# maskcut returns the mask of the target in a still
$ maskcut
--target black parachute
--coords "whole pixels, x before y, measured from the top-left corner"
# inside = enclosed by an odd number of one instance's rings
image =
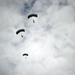
[[[23,29],[19,29],[16,33],[17,35],[21,32],[25,32],[25,30]]]
[[[17,36],[20,32],[25,32],[25,30],[24,29],[20,29],[17,31],[16,32]],[[23,35],[20,36],[23,37]]]
[[[28,56],[28,55],[29,54],[25,53],[22,55],[25,56],[26,59]]]
[[[38,17],[38,15],[36,14],[29,14],[28,17],[28,19],[32,17]],[[33,22],[34,23],[35,23],[34,19]]]
[[[31,17],[38,17],[38,15],[36,14],[30,14],[29,16],[28,14],[28,19]]]
[[[23,56],[28,56],[28,54],[26,53],[24,53]]]

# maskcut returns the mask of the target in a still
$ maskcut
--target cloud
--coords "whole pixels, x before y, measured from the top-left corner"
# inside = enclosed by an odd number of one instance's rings
[[[0,74],[3,75],[42,75],[74,75],[75,73],[75,60],[74,62],[75,56],[74,58],[75,52],[75,35],[74,37],[75,29],[74,31],[75,25],[75,10],[74,1],[72,0],[55,0],[57,1],[51,0],[30,0],[32,1],[26,0],[20,0],[22,1],[14,0],[1,0],[0,3],[0,42]],[[38,14],[38,16],[37,18],[31,18],[29,19],[27,18],[29,13],[34,13]],[[22,28],[26,30],[25,31],[24,33],[20,33],[17,35],[16,36],[16,31]],[[26,59],[23,55],[24,53],[28,53],[29,55]],[[33,23],[33,19],[35,20],[35,23]],[[23,37],[20,36],[23,35]]]

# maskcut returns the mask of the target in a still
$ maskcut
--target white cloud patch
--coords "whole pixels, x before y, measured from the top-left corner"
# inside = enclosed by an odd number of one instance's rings
[[[0,75],[74,75],[75,73],[75,35],[74,37],[75,31],[75,4],[74,6],[75,1],[73,0],[55,0],[57,1],[51,0],[30,0],[32,1],[26,0],[1,0],[0,3]],[[28,19],[28,15],[32,13],[35,13],[39,16],[37,17]],[[20,29],[25,29],[25,32],[20,32],[17,36],[16,31]],[[28,53],[28,56],[23,56],[24,53]],[[35,23],[33,23],[33,20],[35,20]]]

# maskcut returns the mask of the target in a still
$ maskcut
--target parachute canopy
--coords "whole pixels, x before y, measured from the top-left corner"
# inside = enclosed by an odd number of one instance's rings
[[[26,53],[24,53],[23,56],[28,56],[28,54]]]
[[[21,32],[25,32],[25,30],[23,29],[19,29],[16,33],[17,35]]]
[[[36,14],[30,14],[29,16],[28,14],[28,19],[32,17],[38,17],[38,15]]]

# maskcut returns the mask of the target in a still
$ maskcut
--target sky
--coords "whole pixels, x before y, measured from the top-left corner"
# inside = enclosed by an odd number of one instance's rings
[[[0,0],[0,75],[75,75],[75,34],[75,0]],[[38,15],[38,17],[32,17],[28,19],[28,15],[33,13]],[[17,36],[16,32],[20,29],[24,29],[26,31],[24,32],[20,32]],[[28,54],[28,56],[23,56],[24,52]],[[33,24],[33,19],[36,22],[34,23]],[[24,37],[21,37],[22,36]]]

